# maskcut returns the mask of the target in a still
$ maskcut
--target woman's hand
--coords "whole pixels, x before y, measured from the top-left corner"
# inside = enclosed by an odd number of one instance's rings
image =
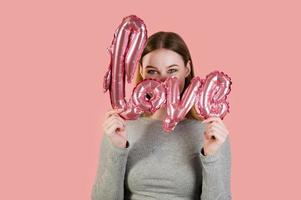
[[[104,133],[108,136],[113,145],[120,148],[126,148],[127,146],[127,136],[125,132],[125,120],[121,117],[120,117],[118,113],[122,111],[122,109],[116,109],[110,111],[105,114],[106,115],[104,123],[102,125]]]
[[[205,155],[211,155],[215,153],[225,141],[229,133],[222,120],[218,117],[210,117],[205,120],[201,122],[204,123],[206,123],[205,126],[204,140],[204,144],[203,148]]]

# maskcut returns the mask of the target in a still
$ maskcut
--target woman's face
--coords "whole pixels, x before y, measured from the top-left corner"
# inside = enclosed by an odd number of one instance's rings
[[[185,82],[185,77],[187,77],[190,73],[191,68],[190,63],[189,61],[185,67],[184,62],[184,61],[180,54],[177,53],[171,50],[161,48],[153,51],[145,55],[142,60],[142,68],[140,65],[140,72],[143,79],[152,78],[153,78],[160,81],[165,81],[165,79],[171,76],[174,76],[178,78],[180,82],[180,91],[182,92]]]

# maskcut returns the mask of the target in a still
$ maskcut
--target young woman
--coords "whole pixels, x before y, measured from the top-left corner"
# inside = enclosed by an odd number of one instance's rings
[[[232,199],[230,186],[231,168],[231,155],[229,137],[229,132],[220,118],[216,117],[211,117],[205,120],[197,115],[194,106],[183,120],[179,122],[173,131],[167,135],[162,128],[162,121],[166,115],[166,108],[162,107],[153,114],[143,114],[136,120],[125,120],[117,114],[122,110],[112,110],[106,113],[106,119],[103,125],[104,134],[100,151],[99,164],[91,195],[92,200],[116,200],[133,199],[137,200],[160,199],[185,200],[228,200]],[[137,73],[136,84],[147,78],[153,78],[163,81],[170,76],[176,76],[180,81],[181,96],[194,76],[193,65],[189,51],[183,39],[177,33],[160,31],[149,37],[145,48],[142,54]]]

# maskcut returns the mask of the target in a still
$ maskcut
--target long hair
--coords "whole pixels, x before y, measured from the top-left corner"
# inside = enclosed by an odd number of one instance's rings
[[[142,60],[145,55],[157,49],[163,48],[174,51],[175,52],[179,54],[183,59],[185,66],[187,65],[188,61],[190,61],[191,69],[190,73],[185,79],[184,89],[183,90],[180,96],[182,96],[182,95],[188,86],[189,86],[190,82],[194,76],[194,72],[193,65],[190,53],[188,48],[183,39],[177,33],[160,31],[160,32],[155,33],[148,38],[146,45],[142,53],[141,57],[139,61],[139,65],[137,68],[135,81],[135,85],[139,84],[143,79],[143,78],[139,72],[139,68],[142,67]],[[204,120],[204,118],[203,117],[198,115],[194,104],[188,113],[187,113],[185,117],[189,119]]]

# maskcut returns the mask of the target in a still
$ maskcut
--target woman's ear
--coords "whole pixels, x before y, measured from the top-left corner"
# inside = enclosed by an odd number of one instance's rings
[[[191,72],[191,61],[189,60],[186,65],[186,73],[185,77],[189,76]]]
[[[143,76],[143,68],[141,64],[139,62],[139,67],[138,65],[139,69],[139,72],[142,78]]]

